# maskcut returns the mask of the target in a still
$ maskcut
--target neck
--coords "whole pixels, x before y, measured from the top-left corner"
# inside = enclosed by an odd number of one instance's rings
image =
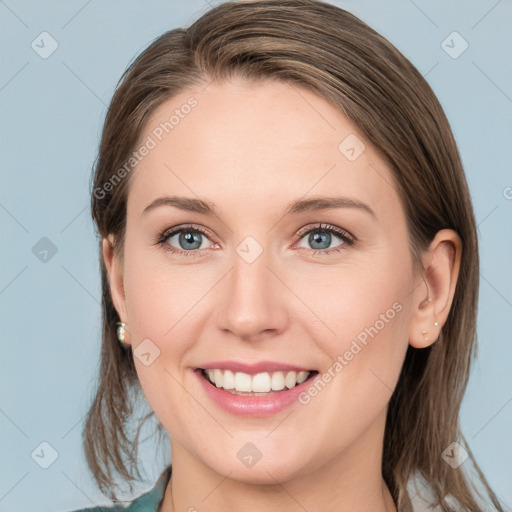
[[[172,477],[167,487],[161,512],[181,512],[207,510],[211,512],[224,512],[228,510],[283,512],[301,510],[321,510],[325,512],[396,512],[396,507],[381,474],[382,446],[382,435],[376,437],[376,431],[382,432],[380,422],[376,422],[355,444],[348,447],[317,468],[304,468],[301,473],[280,481],[272,476],[272,471],[267,469],[262,473],[268,475],[265,483],[245,483],[219,474],[206,465],[177,442],[172,442]]]

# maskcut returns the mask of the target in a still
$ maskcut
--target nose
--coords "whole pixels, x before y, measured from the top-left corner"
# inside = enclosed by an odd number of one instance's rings
[[[264,250],[256,260],[251,262],[247,261],[237,253],[234,254],[233,267],[226,278],[222,289],[223,299],[222,304],[218,311],[217,321],[220,329],[231,334],[235,337],[244,341],[260,341],[267,338],[275,337],[285,330],[288,320],[286,309],[286,289],[270,267],[270,255]]]

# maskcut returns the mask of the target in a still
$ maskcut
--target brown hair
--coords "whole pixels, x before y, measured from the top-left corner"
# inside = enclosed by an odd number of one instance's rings
[[[131,176],[115,172],[127,162],[136,147],[150,115],[160,104],[191,86],[238,77],[250,80],[278,80],[313,91],[341,110],[388,163],[407,216],[411,253],[419,266],[419,257],[439,230],[449,227],[459,233],[463,246],[460,272],[450,313],[436,344],[421,350],[409,346],[399,380],[390,401],[385,432],[382,474],[400,511],[411,511],[411,501],[405,486],[415,471],[425,477],[443,511],[450,510],[444,499],[450,493],[465,509],[478,510],[475,492],[461,466],[453,470],[440,455],[455,440],[464,445],[495,507],[503,510],[476,463],[460,431],[459,410],[468,379],[471,359],[476,353],[476,326],[479,268],[478,248],[474,215],[464,171],[448,121],[434,93],[416,68],[388,41],[355,16],[335,6],[313,0],[247,0],[224,3],[208,11],[187,29],[180,28],[163,33],[124,72],[106,115],[93,182],[92,215],[99,233],[103,304],[103,336],[98,386],[83,431],[84,447],[89,467],[103,493],[115,486],[111,467],[128,483],[134,480],[126,462],[137,468],[137,446],[141,423],[133,440],[125,430],[133,413],[133,400],[140,390],[131,350],[124,350],[117,341],[115,325],[119,319],[111,299],[108,277],[101,253],[101,239],[113,234],[115,252],[122,260],[127,198]]]

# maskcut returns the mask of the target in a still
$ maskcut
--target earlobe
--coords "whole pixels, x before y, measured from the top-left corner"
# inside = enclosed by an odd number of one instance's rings
[[[438,232],[431,243],[428,250],[423,254],[422,259],[424,266],[424,273],[420,276],[421,282],[416,286],[413,296],[413,313],[411,319],[409,338],[410,345],[416,348],[425,348],[433,344],[438,338],[442,327],[446,321],[452,304],[459,272],[462,247],[461,239],[456,232],[447,228]]]
[[[115,254],[114,249],[114,245],[112,239],[110,236],[102,239],[102,254],[104,263],[108,274],[111,296],[115,308],[121,321],[126,322],[126,306],[123,281],[123,270],[118,258]]]

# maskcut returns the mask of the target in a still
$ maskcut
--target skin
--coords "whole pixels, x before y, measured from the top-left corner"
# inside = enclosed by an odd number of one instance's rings
[[[391,170],[343,114],[316,94],[282,83],[233,81],[190,89],[168,100],[154,112],[141,139],[145,138],[193,95],[199,103],[137,166],[130,178],[124,262],[118,260],[106,238],[102,244],[114,303],[121,319],[127,323],[127,341],[134,351],[148,337],[161,353],[148,367],[134,357],[142,389],[152,409],[171,437],[173,475],[165,494],[162,511],[226,511],[386,511],[397,510],[380,472],[387,405],[398,379],[408,344],[420,349],[434,343],[448,315],[459,270],[461,242],[453,230],[440,231],[422,256],[426,273],[415,271],[410,253],[405,214],[393,184]],[[325,371],[348,350],[353,339],[397,302],[403,309],[306,405],[297,403],[274,415],[262,418],[238,417],[222,410],[206,396],[192,370],[209,361],[233,359],[252,362],[268,359]],[[208,230],[195,257],[172,254],[154,242],[164,230],[190,222]],[[360,208],[341,208],[282,215],[289,202],[315,196],[342,196],[364,202],[374,211],[375,217]],[[315,254],[307,233],[297,237],[298,229],[326,223],[348,231],[358,240],[355,246],[346,245],[340,252],[324,253],[343,242],[335,234]],[[158,197],[176,194],[215,202],[217,215],[209,216],[164,205],[141,215],[145,207]],[[356,134],[367,148],[355,161],[349,161],[337,148],[348,134]],[[263,248],[263,253],[249,265],[235,249],[249,235]],[[247,442],[253,443],[263,456],[251,469],[243,466],[236,454]],[[187,252],[175,235],[164,243]]]

